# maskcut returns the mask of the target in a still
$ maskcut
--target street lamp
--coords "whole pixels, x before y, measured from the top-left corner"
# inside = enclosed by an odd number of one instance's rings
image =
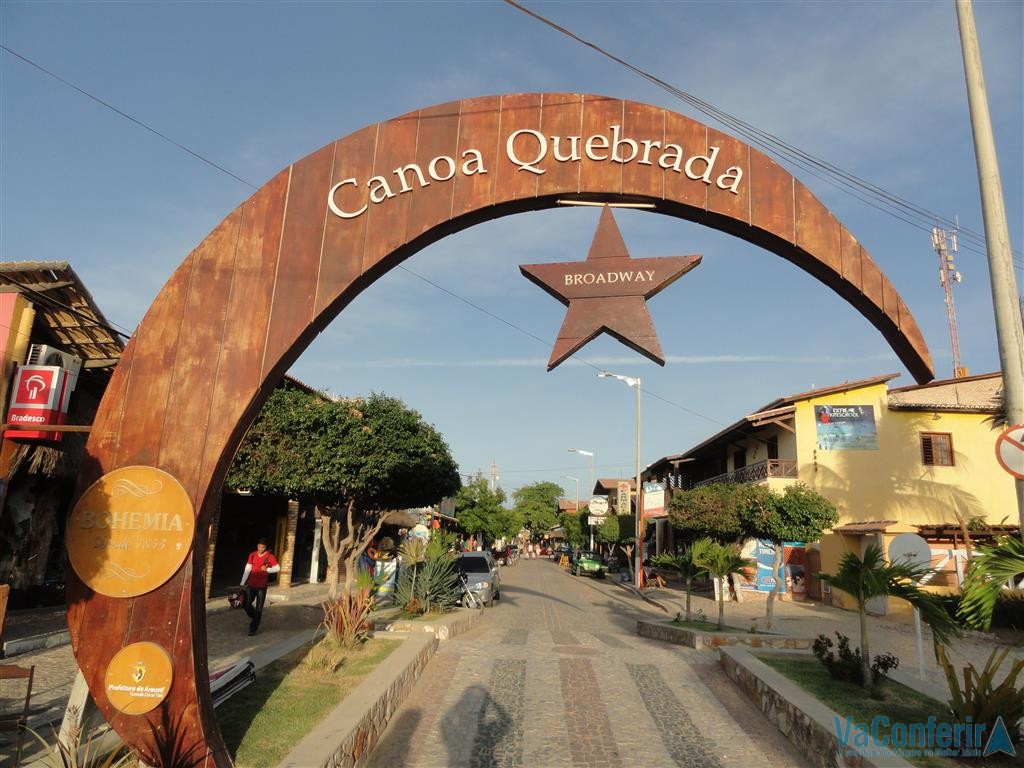
[[[560,476],[563,478],[572,480],[576,482],[576,504],[575,508],[577,516],[579,512],[579,487],[580,479],[570,476]],[[592,552],[594,547],[593,536],[593,529],[592,524],[590,524],[588,519],[588,524],[590,528],[590,549]]]
[[[568,451],[590,458],[589,466],[590,472],[590,486],[588,490],[588,494],[593,494],[594,484],[594,452],[587,450],[575,448],[569,448]]]
[[[642,562],[643,552],[642,529],[642,501],[641,458],[640,450],[641,442],[641,379],[637,377],[624,376],[606,371],[601,371],[596,375],[601,378],[613,378],[626,383],[630,387],[635,387],[636,391],[636,525],[635,536],[636,540],[635,569],[636,588],[640,589],[642,585]]]

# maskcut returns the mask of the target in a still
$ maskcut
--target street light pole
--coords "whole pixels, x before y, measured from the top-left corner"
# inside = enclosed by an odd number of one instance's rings
[[[615,378],[636,389],[636,475],[635,479],[636,487],[635,574],[636,586],[639,590],[642,586],[642,564],[643,556],[642,523],[643,510],[642,505],[641,460],[641,396],[642,382],[639,377],[633,377],[616,374],[606,371],[601,371],[596,375],[601,378]]]
[[[589,457],[590,482],[590,486],[587,493],[592,495],[594,486],[594,451],[575,448],[571,448],[567,451],[588,457]]]
[[[579,487],[580,479],[570,476],[560,476],[563,478],[575,481],[576,485],[576,504],[575,506],[577,517],[579,512]],[[593,529],[591,524],[590,527],[590,549],[593,550]]]

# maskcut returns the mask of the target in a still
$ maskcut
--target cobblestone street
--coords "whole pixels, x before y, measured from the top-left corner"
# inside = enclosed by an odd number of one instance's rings
[[[804,765],[785,739],[745,701],[719,669],[716,656],[636,637],[636,618],[666,616],[610,581],[571,577],[548,560],[532,560],[502,570],[501,598],[477,628],[442,644],[369,762],[378,768],[397,766],[543,767],[548,766],[679,766],[696,768]]]

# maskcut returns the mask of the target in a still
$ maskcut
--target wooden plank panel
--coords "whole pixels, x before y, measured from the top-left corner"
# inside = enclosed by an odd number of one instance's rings
[[[368,217],[366,212],[353,218],[343,218],[328,212],[321,259],[320,276],[315,304],[315,314],[319,315],[361,272],[363,251]],[[333,197],[340,210],[347,213],[353,213],[368,205],[368,191],[366,185],[373,174],[373,162],[376,146],[378,126],[374,124],[336,143],[334,166],[331,179],[332,186],[348,179],[354,179],[357,186],[347,185]]]
[[[581,150],[581,191],[600,194],[615,194],[621,192],[622,180],[622,164],[612,161],[612,125],[621,126],[623,121],[624,101],[589,95],[584,97],[583,118],[583,146]],[[599,139],[592,142],[592,137],[604,137],[603,141]],[[593,160],[590,155],[605,159]]]
[[[452,213],[453,217],[485,207],[492,202],[494,195],[494,182],[500,160],[503,156],[504,146],[499,135],[500,112],[501,98],[496,96],[462,101],[460,109],[461,113],[458,148],[460,159],[464,151],[475,149],[479,151],[483,160],[484,171],[467,176],[460,173],[456,177]]]
[[[665,118],[665,137],[662,154],[659,160],[660,167],[668,166],[665,171],[665,199],[670,199],[705,210],[707,206],[707,187],[702,181],[689,179],[685,174],[685,163],[688,158],[697,155],[705,155],[707,147],[707,127],[674,112],[666,111]]]
[[[647,105],[626,101],[623,119],[623,136],[637,142],[637,154],[632,160],[624,164],[622,170],[622,193],[627,194],[663,198],[665,191],[665,173],[658,164],[664,142],[665,120],[665,110]],[[659,143],[657,147],[650,143],[645,145],[643,141]]]
[[[239,207],[220,224],[195,250],[193,273],[185,304],[185,319],[202,317],[204,321],[198,324],[191,323],[188,332],[182,334],[172,372],[171,389],[167,403],[167,417],[171,427],[160,439],[159,466],[177,478],[198,507],[196,494],[199,483],[198,474],[209,430],[209,424],[218,355],[211,354],[211,350],[220,350],[224,336],[235,333],[235,327],[226,328],[225,321],[230,295],[243,208]]]
[[[411,241],[436,225],[448,220],[451,214],[454,191],[454,179],[460,172],[461,160],[458,156],[459,102],[451,102],[421,110],[419,130],[416,144],[415,163],[421,169],[428,186],[414,189],[409,195],[411,199],[407,229],[406,240]],[[447,158],[435,163],[436,158]]]
[[[541,123],[541,94],[514,94],[501,97],[501,109],[498,135],[501,143],[499,159],[495,169],[494,203],[537,196],[538,175],[530,171],[522,170],[506,157],[506,141],[518,130],[539,130]],[[531,161],[537,158],[538,143],[535,137],[521,136],[512,144],[517,157],[524,161]]]
[[[557,93],[543,95],[540,132],[544,135],[548,143],[548,156],[544,162],[545,174],[538,178],[537,195],[557,195],[579,191],[580,162],[571,160],[559,161],[556,157],[570,157],[574,155],[571,137],[575,137],[575,157],[582,155],[581,142],[583,99],[582,94]],[[555,136],[558,142],[556,155]]]
[[[796,245],[838,274],[841,274],[841,269],[839,231],[840,227],[837,221],[803,184],[795,182]]]
[[[381,194],[392,194],[377,205],[371,201],[367,214],[365,246],[362,258],[361,271],[366,272],[399,246],[406,242],[408,212],[412,197],[423,192],[415,183],[409,188],[417,190],[401,194],[401,183],[395,171],[411,163],[415,155],[416,140],[420,123],[414,115],[380,123],[372,175],[379,178],[388,186]]]
[[[882,278],[883,299],[881,306],[885,312],[891,319],[894,324],[898,325],[899,304],[899,297],[894,287],[883,273]]]
[[[309,325],[313,312],[325,223],[327,214],[326,198],[330,185],[334,144],[329,144],[292,166],[271,315],[262,367],[264,374],[275,368],[288,352],[295,340]]]
[[[694,175],[700,174],[708,178],[708,210],[729,216],[740,221],[750,222],[749,173],[749,149],[745,144],[734,138],[709,128],[708,137],[709,147],[719,147],[719,152],[713,159],[713,166],[699,159],[692,165]],[[741,175],[737,184],[736,178],[722,177],[730,172],[730,168],[738,168]],[[736,189],[735,193],[731,191],[732,186]],[[722,186],[730,187],[723,190]]]
[[[110,469],[125,465],[127,460],[132,464],[154,466],[158,460],[159,438],[163,431],[168,397],[170,392],[171,372],[185,321],[184,308],[195,257],[194,251],[186,259],[166,284],[136,332],[136,346],[131,375],[123,402],[125,417],[121,422],[116,451],[108,465]]]
[[[846,228],[842,226],[840,236],[840,246],[842,270],[842,277],[858,290],[862,287],[861,265],[863,249],[859,243]]]
[[[877,307],[881,309],[883,300],[882,279],[882,275],[877,266],[867,253],[863,251],[862,258],[862,293],[869,301]]]
[[[200,478],[208,479],[216,469],[225,445],[233,435],[249,425],[236,423],[261,385],[262,359],[273,296],[287,191],[290,173],[284,169],[241,206],[241,222],[233,269],[231,292],[226,311],[225,323],[230,332],[224,335],[217,351],[210,350],[210,358],[215,364],[213,390]],[[205,489],[199,485],[196,496],[197,504],[201,502]]]
[[[793,177],[765,154],[751,150],[749,169],[749,176],[746,181],[750,197],[750,224],[790,242],[793,238],[794,222]]]

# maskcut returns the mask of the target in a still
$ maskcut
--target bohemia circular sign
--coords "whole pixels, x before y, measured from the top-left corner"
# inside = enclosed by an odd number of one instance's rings
[[[162,585],[178,570],[192,546],[195,524],[193,505],[186,491],[172,475],[152,467],[132,466],[118,469],[103,476],[89,487],[77,503],[68,521],[67,546],[70,562],[83,582],[94,591],[107,596],[125,598],[144,594]]]
[[[167,697],[173,677],[173,670],[171,658],[165,649],[153,642],[137,642],[123,648],[116,654],[107,667],[104,683],[108,699],[122,713],[132,715],[144,714],[158,706]]]

